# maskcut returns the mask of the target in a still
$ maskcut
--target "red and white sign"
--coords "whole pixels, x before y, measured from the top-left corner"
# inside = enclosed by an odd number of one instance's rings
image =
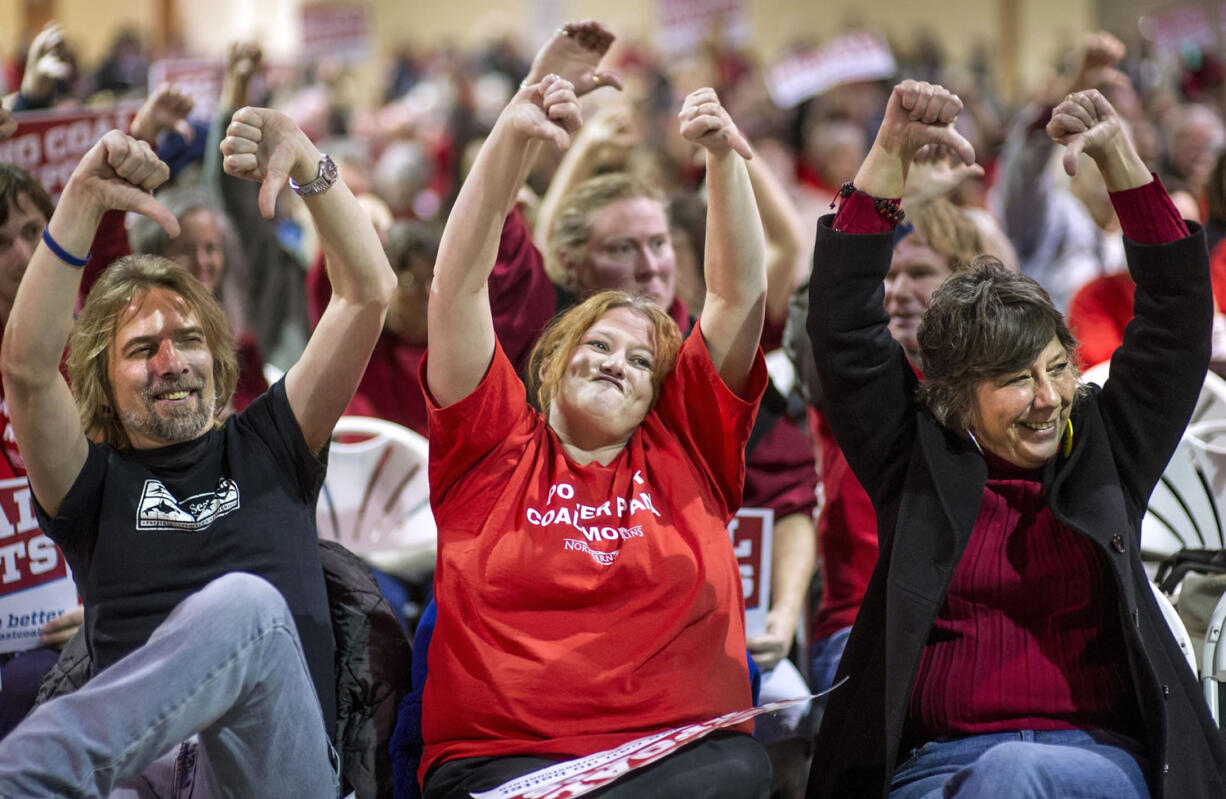
[[[1216,48],[1216,42],[1205,3],[1190,3],[1157,9],[1138,19],[1138,27],[1143,36],[1151,41],[1156,52],[1176,56],[1184,46],[1190,45],[1202,48]],[[1218,10],[1219,18],[1226,27],[1226,18],[1220,15],[1226,11],[1226,3],[1222,3]]]
[[[163,84],[171,84],[178,90],[192,99],[194,105],[189,117],[210,123],[216,110],[225,78],[226,64],[220,60],[198,59],[165,59],[151,63],[148,74],[148,93],[152,93]]]
[[[820,694],[794,698],[724,715],[708,721],[693,724],[640,738],[616,748],[559,764],[514,779],[492,790],[471,794],[474,799],[569,799],[583,795],[612,782],[630,771],[660,760],[685,745],[719,729],[739,724],[763,713],[773,712],[815,698]]]
[[[316,59],[330,57],[351,60],[367,58],[373,55],[368,6],[357,4],[326,3],[302,6],[302,55],[304,59]]]
[[[766,622],[770,604],[771,568],[773,528],[773,510],[766,508],[741,508],[728,526],[741,577],[745,604],[746,637],[751,638],[766,634]]]
[[[887,42],[875,33],[856,33],[837,37],[818,49],[795,55],[771,67],[765,75],[767,89],[776,105],[782,108],[790,108],[833,87],[844,83],[892,78],[897,70],[897,65]]]
[[[660,50],[674,54],[692,52],[717,32],[721,44],[744,44],[749,38],[750,27],[743,0],[657,0],[658,35]]]
[[[25,477],[0,481],[0,652],[21,651],[39,646],[39,631],[46,622],[78,606],[76,586],[63,555],[50,539],[41,532],[35,515],[31,491]]]
[[[0,144],[0,161],[13,163],[29,173],[57,200],[71,174],[85,153],[106,133],[113,129],[126,131],[141,103],[123,103],[108,109],[78,109],[59,111],[19,112],[14,115],[18,122],[17,131],[11,139]]]

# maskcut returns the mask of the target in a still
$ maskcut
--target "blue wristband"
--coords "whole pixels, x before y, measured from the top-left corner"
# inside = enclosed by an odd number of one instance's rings
[[[79,258],[69,253],[52,238],[49,232],[49,227],[45,227],[42,234],[42,240],[57,257],[69,265],[79,268],[85,266],[93,253],[87,253],[84,258]]]

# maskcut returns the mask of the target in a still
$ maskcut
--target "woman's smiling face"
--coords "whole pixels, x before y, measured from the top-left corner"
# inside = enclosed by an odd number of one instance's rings
[[[981,447],[1012,464],[1024,468],[1039,468],[1057,453],[1069,416],[1077,387],[1076,377],[1067,351],[1055,336],[1028,368],[985,380],[976,387],[971,429]]]

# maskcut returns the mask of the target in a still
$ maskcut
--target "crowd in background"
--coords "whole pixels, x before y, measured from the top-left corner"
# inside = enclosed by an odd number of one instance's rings
[[[1226,253],[1216,246],[1226,234],[1226,81],[1215,55],[1192,47],[1171,58],[1099,31],[1053,60],[1049,77],[1025,97],[1004,97],[994,77],[987,48],[978,48],[967,63],[954,63],[929,36],[891,44],[897,72],[873,80],[837,85],[788,109],[777,106],[767,88],[764,65],[754,56],[714,37],[691,56],[676,60],[640,42],[619,42],[601,66],[618,77],[582,97],[585,123],[565,156],[550,152],[537,159],[519,195],[518,212],[558,291],[577,292],[559,258],[563,193],[589,177],[624,171],[661,190],[667,200],[677,299],[695,316],[703,305],[704,169],[698,150],[677,131],[676,113],[688,91],[710,85],[755,152],[755,192],[766,235],[768,279],[764,350],[778,349],[784,337],[789,298],[808,275],[817,219],[829,209],[868,153],[895,80],[904,77],[940,83],[960,95],[965,106],[957,128],[974,147],[978,169],[938,157],[915,165],[925,178],[908,184],[903,207],[945,195],[975,223],[984,248],[1042,283],[1081,341],[1082,367],[1110,358],[1131,315],[1131,283],[1126,275],[1119,221],[1093,168],[1070,180],[1059,166],[1061,151],[1043,133],[1053,107],[1071,91],[1099,88],[1119,112],[1142,159],[1170,191],[1183,217],[1205,224],[1219,298],[1213,363],[1226,366]],[[173,241],[147,219],[126,224],[117,214],[104,224],[94,249],[159,253],[183,262],[220,300],[237,335],[240,375],[233,409],[241,410],[299,357],[330,296],[324,261],[302,203],[291,191],[282,191],[274,220],[259,216],[254,189],[222,174],[216,146],[233,110],[248,104],[281,109],[339,165],[341,176],[371,216],[399,282],[379,344],[348,413],[384,417],[427,435],[425,407],[416,386],[405,390],[406,375],[415,377],[426,342],[426,301],[443,226],[476,151],[532,66],[532,53],[509,36],[467,50],[448,45],[414,45],[396,53],[377,107],[360,107],[344,64],[326,59],[295,70],[267,70],[258,42],[231,42],[215,117],[193,117],[191,100],[172,86],[148,86],[151,52],[137,34],[121,33],[99,65],[83,65],[54,22],[3,63],[7,110],[21,112],[132,99],[143,103],[129,131],[156,146],[173,177],[157,195],[180,221],[184,234]],[[803,380],[794,392],[785,371],[774,374],[780,398],[770,413],[789,418],[789,435],[803,436],[807,421]],[[795,607],[780,616],[784,629],[811,627]],[[803,579],[817,569],[811,552],[794,561]],[[811,517],[820,512],[820,499],[787,506]],[[817,444],[805,442],[816,464],[829,466]],[[503,249],[517,227],[503,230]],[[808,485],[821,495],[813,470]]]

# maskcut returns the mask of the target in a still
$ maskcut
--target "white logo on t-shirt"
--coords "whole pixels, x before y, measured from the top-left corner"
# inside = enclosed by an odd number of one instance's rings
[[[144,485],[139,505],[136,523],[137,530],[166,531],[198,531],[206,529],[216,520],[234,511],[240,506],[239,493],[236,483],[231,479],[222,477],[214,491],[193,496],[181,502],[158,480],[147,480]]]

